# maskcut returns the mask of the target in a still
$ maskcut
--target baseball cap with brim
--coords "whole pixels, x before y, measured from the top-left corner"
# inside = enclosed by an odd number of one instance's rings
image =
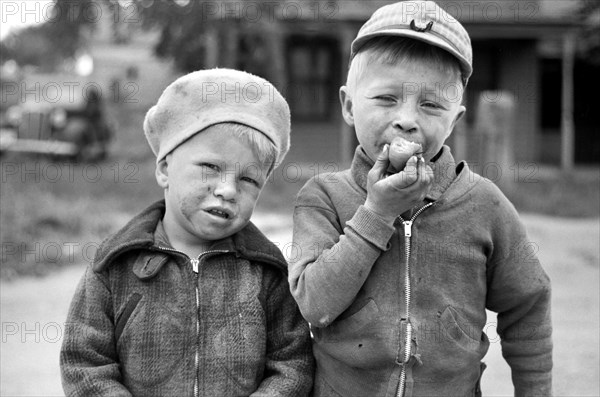
[[[351,45],[351,56],[353,57],[367,41],[375,37],[390,36],[405,37],[425,42],[438,47],[452,54],[459,61],[464,85],[472,73],[472,49],[469,35],[462,25],[452,16],[432,1],[403,1],[384,6],[375,11],[371,17],[361,28],[357,36]]]

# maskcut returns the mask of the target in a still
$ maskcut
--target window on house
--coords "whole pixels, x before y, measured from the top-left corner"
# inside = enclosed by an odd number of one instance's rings
[[[286,43],[286,59],[288,87],[286,93],[286,97],[290,105],[293,117],[297,119],[318,121],[328,120],[334,116],[333,112],[337,111],[338,97],[337,93],[340,85],[340,67],[339,44],[335,38],[323,36],[306,36],[294,35],[289,37]]]
[[[544,134],[555,134],[559,133],[561,124],[561,114],[562,110],[561,106],[562,86],[562,68],[560,59],[543,59],[540,66],[541,74],[541,82],[540,86],[541,92],[541,132]]]

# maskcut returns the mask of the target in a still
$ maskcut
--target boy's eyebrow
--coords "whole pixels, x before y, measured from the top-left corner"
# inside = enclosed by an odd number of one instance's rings
[[[245,173],[242,171],[249,169],[251,173],[253,168],[254,169],[262,164],[260,160],[257,158],[252,162],[244,164],[239,161],[234,161],[233,163],[229,163],[225,160],[219,154],[207,153],[206,152],[199,154],[193,151],[190,155],[191,157],[191,161],[195,163],[204,163],[206,162],[213,163],[220,166],[233,164],[240,173]]]
[[[404,94],[405,91],[410,94],[414,94],[423,91],[428,91],[426,90],[422,90],[423,86],[422,84],[410,82],[402,81],[391,81],[393,82],[382,84],[376,84],[365,88],[365,92],[368,93],[384,91],[390,91],[390,90]]]
[[[223,162],[221,156],[207,152],[198,153],[194,151],[193,150],[190,154],[191,159],[194,161],[206,161],[219,162]]]
[[[372,85],[368,85],[365,87],[365,91],[369,92],[370,91],[377,91],[393,89],[402,88],[404,83],[399,81],[390,81],[392,82],[380,83],[376,83]]]
[[[428,100],[434,100],[438,102],[451,103],[455,102],[458,98],[462,98],[462,94],[453,95],[448,89],[444,89],[444,86],[440,84],[428,85],[427,86],[418,83],[403,82],[396,84],[382,84],[366,87],[364,91],[364,96],[371,99],[373,96],[388,92],[403,97],[406,95],[418,95]]]

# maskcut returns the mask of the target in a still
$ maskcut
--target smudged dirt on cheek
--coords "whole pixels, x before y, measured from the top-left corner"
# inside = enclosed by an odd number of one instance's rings
[[[183,215],[189,222],[193,223],[193,218],[194,214],[198,212],[200,207],[200,200],[195,198],[189,197],[178,197],[178,203],[180,208]]]

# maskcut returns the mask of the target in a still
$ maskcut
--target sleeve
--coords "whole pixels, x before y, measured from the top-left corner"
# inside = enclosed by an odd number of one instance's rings
[[[538,248],[537,244],[527,238],[525,228],[513,207],[509,203],[497,219],[497,226],[493,235],[494,245],[493,252],[489,260],[488,275],[488,290],[487,307],[498,313],[497,333],[501,336],[502,354],[510,367],[516,396],[552,396],[552,357],[551,284],[536,255]]]
[[[254,397],[279,396],[308,396],[313,384],[314,370],[314,362],[309,327],[302,317],[290,293],[289,286],[285,275],[281,274],[272,284],[266,293],[267,339],[267,347],[264,377],[258,389],[250,396]]]
[[[360,205],[354,215],[342,229],[336,212],[325,193],[316,183],[309,181],[299,194],[294,214],[293,246],[296,251],[289,260],[289,280],[292,293],[305,319],[315,327],[325,327],[332,323],[352,303],[368,276],[373,265],[383,251],[387,249],[389,241],[396,229],[377,215]]]
[[[113,317],[110,291],[100,278],[92,269],[88,267],[77,288],[68,313],[63,342],[60,354],[60,364],[63,388],[67,396],[132,396],[121,382],[121,377],[115,343]]]

